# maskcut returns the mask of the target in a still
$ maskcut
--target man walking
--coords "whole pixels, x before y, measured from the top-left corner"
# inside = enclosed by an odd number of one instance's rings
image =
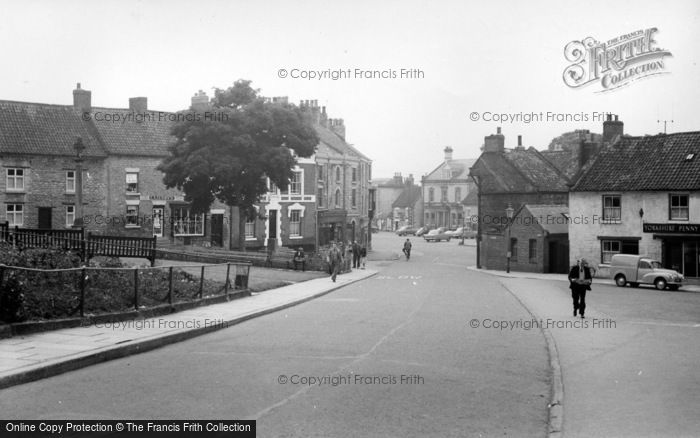
[[[412,245],[409,239],[407,238],[403,246],[403,253],[405,254],[407,262],[410,258],[410,256]]]
[[[574,316],[577,316],[577,310],[581,318],[585,318],[584,314],[586,309],[585,296],[587,291],[591,289],[592,278],[591,271],[587,261],[583,258],[577,260],[577,265],[573,266],[571,269],[568,277],[570,281],[570,288],[572,292],[573,306],[573,312]]]
[[[353,241],[351,249],[352,253],[352,260],[353,258],[352,267],[356,269],[360,267],[360,247],[357,241]]]
[[[336,278],[340,269],[342,261],[342,258],[340,250],[334,241],[329,252],[329,259],[331,274],[332,281],[336,283]]]

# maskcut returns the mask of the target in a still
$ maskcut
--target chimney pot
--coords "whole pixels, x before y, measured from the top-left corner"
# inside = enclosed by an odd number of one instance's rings
[[[501,126],[497,127],[497,134],[501,134],[501,127],[499,127]]]
[[[522,135],[518,135],[518,147],[522,147]]]

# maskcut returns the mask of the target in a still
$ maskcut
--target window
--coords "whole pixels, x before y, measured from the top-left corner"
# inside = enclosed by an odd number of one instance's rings
[[[130,193],[137,193],[139,192],[138,187],[138,173],[131,172],[127,172],[126,175],[126,191]]]
[[[138,205],[127,205],[126,210],[126,226],[138,226]]]
[[[336,208],[340,208],[341,206],[341,194],[340,189],[336,189],[335,196],[335,206]]]
[[[621,253],[621,241],[605,240],[601,240],[602,250],[602,256],[601,263],[610,263],[611,259],[613,255]]]
[[[689,220],[689,195],[676,195],[672,194],[670,196],[669,220]]]
[[[652,267],[650,263],[648,261],[640,260],[639,263],[638,268],[641,269],[652,269]]]
[[[323,181],[324,179],[324,170],[325,170],[323,165],[318,165],[317,170],[317,178],[319,181]]]
[[[460,187],[456,187],[455,190],[455,194],[454,201],[457,203],[461,202],[461,189]]]
[[[339,183],[341,182],[341,173],[340,168],[338,165],[336,168],[336,182]]]
[[[75,171],[66,171],[66,192],[69,193],[75,193],[76,187],[76,175]]]
[[[204,214],[195,214],[190,211],[190,207],[186,206],[180,206],[178,207],[173,207],[172,211],[173,233],[176,236],[204,236]]]
[[[23,204],[6,204],[6,220],[8,221],[8,225],[13,226],[23,226]]]
[[[353,183],[357,182],[357,168],[352,168],[352,181]]]
[[[537,240],[535,239],[529,239],[529,263],[536,263],[537,261]]]
[[[67,205],[65,206],[66,216],[65,214],[66,220],[66,227],[72,227],[75,221],[75,206],[73,205]]]
[[[289,194],[294,195],[298,195],[302,194],[302,172],[298,171],[295,171],[290,181],[289,188]]]
[[[24,169],[20,168],[7,168],[6,171],[6,191],[23,191],[25,186],[24,185]]]
[[[246,219],[245,228],[245,238],[248,239],[255,239],[255,218],[248,218]]]
[[[441,202],[447,202],[448,200],[448,188],[446,187],[441,187]]]
[[[319,186],[317,191],[318,193],[318,199],[317,199],[319,208],[320,207],[324,207],[324,188]]]
[[[279,190],[275,183],[270,180],[269,183],[269,190],[271,194],[279,194]]]
[[[511,238],[510,247],[511,245],[511,261],[517,262],[518,260],[518,242],[517,238]]]
[[[290,215],[290,237],[301,236],[301,219],[300,210],[291,210]]]
[[[429,202],[434,202],[434,188],[429,188]]]
[[[603,221],[606,222],[619,223],[621,220],[621,199],[620,195],[603,195]]]
[[[356,208],[357,206],[357,190],[353,188],[351,191],[351,202],[352,208]]]

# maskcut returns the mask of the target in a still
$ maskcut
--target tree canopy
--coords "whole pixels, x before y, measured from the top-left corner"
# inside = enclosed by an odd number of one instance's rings
[[[163,160],[158,169],[164,173],[163,183],[169,188],[176,188],[184,193],[185,200],[189,202],[194,213],[206,212],[216,199],[227,205],[239,207],[241,223],[253,214],[254,206],[267,191],[266,176],[281,189],[286,188],[293,175],[293,169],[296,163],[295,155],[299,157],[311,157],[320,139],[307,116],[299,107],[285,103],[274,103],[260,96],[258,89],[252,89],[250,80],[238,80],[229,89],[215,89],[215,95],[207,108],[192,108],[180,113],[179,122],[171,129],[176,140],[170,148],[170,155]]]

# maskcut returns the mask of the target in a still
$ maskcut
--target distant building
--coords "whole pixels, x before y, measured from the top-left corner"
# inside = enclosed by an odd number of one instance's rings
[[[444,161],[431,172],[422,178],[423,218],[424,224],[430,228],[445,227],[453,230],[465,224],[465,211],[463,201],[468,197],[469,193],[476,190],[476,186],[469,176],[469,169],[476,160],[472,159],[452,159],[453,148],[447,146],[444,150]]]
[[[399,198],[405,187],[404,179],[400,172],[396,172],[392,179],[379,179],[375,180],[376,184],[376,201],[377,211],[375,215],[380,230],[392,231],[396,229],[396,224],[393,218],[393,203]]]
[[[392,220],[394,224],[394,229],[404,226],[415,228],[421,226],[422,222],[423,205],[422,198],[422,188],[414,184],[413,174],[411,174],[406,179],[402,190],[398,198],[392,204]]]

